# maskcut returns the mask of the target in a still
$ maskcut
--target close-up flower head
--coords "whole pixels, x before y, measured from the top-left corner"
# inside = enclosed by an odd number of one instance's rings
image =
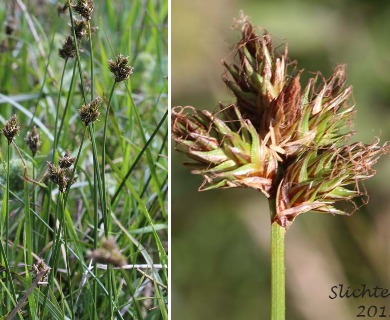
[[[372,143],[362,143],[354,128],[356,112],[352,84],[347,80],[347,64],[332,64],[333,71],[323,73],[302,67],[289,49],[286,43],[274,45],[275,38],[266,30],[254,26],[242,12],[240,18],[234,21],[233,29],[240,33],[240,38],[222,61],[223,70],[222,79],[230,98],[223,98],[216,109],[208,104],[212,99],[195,98],[183,88],[177,98],[185,102],[184,97],[205,103],[201,108],[196,103],[174,106],[171,111],[173,147],[187,158],[183,164],[194,174],[204,177],[198,191],[229,188],[251,188],[267,201],[250,200],[237,191],[237,198],[230,192],[212,192],[208,195],[194,195],[175,189],[187,201],[181,205],[178,195],[175,215],[180,216],[175,235],[178,243],[174,245],[181,254],[177,261],[188,259],[196,249],[207,257],[212,265],[218,265],[225,276],[212,274],[207,280],[221,279],[224,288],[227,281],[238,291],[230,295],[219,289],[221,283],[207,284],[207,289],[227,299],[231,298],[243,304],[250,304],[240,290],[251,290],[263,307],[255,303],[251,307],[263,310],[269,300],[271,320],[284,320],[286,313],[286,298],[299,309],[303,301],[301,296],[313,294],[313,301],[324,297],[322,290],[314,293],[313,274],[319,279],[318,283],[331,287],[331,283],[338,280],[339,273],[322,276],[332,268],[326,265],[340,262],[334,258],[335,253],[317,252],[313,246],[314,240],[324,246],[333,241],[337,242],[337,249],[330,245],[328,250],[348,251],[346,242],[340,241],[341,233],[331,228],[323,228],[314,222],[336,215],[348,217],[360,210],[364,216],[363,207],[369,203],[369,189],[363,184],[376,173],[375,166],[383,155],[390,151],[389,142],[381,143],[378,137],[366,139]],[[204,278],[200,276],[195,279],[177,280],[181,285],[191,291]],[[256,251],[261,247],[258,264],[262,266],[261,272],[249,262],[254,254],[247,249],[253,245]],[[267,289],[251,289],[237,284],[243,281],[251,285],[255,279]],[[203,286],[198,286],[199,300],[206,295],[213,300],[212,294],[207,295]],[[331,223],[348,224],[346,219],[327,219]],[[194,269],[189,263],[186,267],[188,277],[193,277]],[[262,253],[270,254],[270,267],[265,264]],[[188,202],[196,197],[203,200],[194,202],[193,208],[188,209]],[[296,318],[314,319],[312,312]],[[191,184],[179,177],[180,187]],[[300,283],[299,294],[295,294],[296,283]],[[236,319],[227,312],[223,318]],[[286,264],[289,271],[286,291]],[[203,276],[210,269],[201,267]],[[199,84],[197,90],[207,93]],[[245,233],[251,236],[245,243]],[[236,275],[239,280],[227,279]],[[321,57],[310,57],[319,62]],[[313,234],[322,234],[315,240]],[[198,252],[191,261],[197,261]],[[187,291],[175,288],[183,294]],[[177,310],[186,311],[178,305]],[[229,260],[229,267],[223,264]],[[305,279],[306,273],[311,280]],[[319,265],[316,259],[322,259]]]
[[[177,107],[172,110],[172,133],[177,150],[184,153],[194,161],[185,164],[193,168],[192,173],[202,175],[205,180],[199,190],[232,187],[249,187],[263,192],[271,201],[275,201],[276,211],[271,220],[287,228],[299,213],[311,211],[327,212],[334,214],[347,213],[332,206],[337,202],[364,195],[364,187],[359,187],[359,182],[373,176],[376,171],[372,168],[381,154],[389,152],[389,144],[380,145],[379,140],[367,145],[360,143],[348,144],[354,132],[351,127],[354,114],[354,105],[351,100],[352,88],[346,84],[345,65],[338,65],[328,80],[319,71],[303,85],[300,79],[304,70],[299,70],[297,62],[289,60],[287,45],[280,52],[273,49],[271,36],[268,32],[258,35],[250,22],[245,17],[239,26],[242,36],[235,48],[235,59],[233,63],[223,62],[226,70],[223,80],[236,98],[235,103],[227,106],[221,105],[218,112],[199,111],[192,107]]]

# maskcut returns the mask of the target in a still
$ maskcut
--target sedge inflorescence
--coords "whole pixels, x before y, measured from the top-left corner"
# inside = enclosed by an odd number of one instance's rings
[[[75,157],[71,157],[71,153],[68,149],[64,154],[59,160],[59,165],[57,166],[50,162],[47,162],[47,172],[46,174],[53,183],[57,184],[60,192],[64,193],[76,180],[74,176],[74,168],[72,168],[73,164],[75,163],[76,159]]]
[[[96,97],[96,98],[92,100],[92,101],[85,105],[82,105],[78,112],[79,113],[79,117],[86,126],[87,126],[91,123],[97,120],[100,114],[98,110],[100,103],[101,105],[101,101],[100,97]]]
[[[261,191],[276,208],[271,220],[287,228],[298,215],[308,211],[338,214],[351,214],[356,206],[351,210],[339,209],[334,205],[339,201],[349,201],[365,193],[364,188],[359,186],[360,182],[375,175],[373,166],[381,155],[389,152],[389,144],[380,145],[377,138],[372,144],[348,143],[353,133],[351,126],[355,110],[351,102],[352,87],[346,85],[345,65],[337,66],[329,79],[325,79],[319,72],[302,88],[300,78],[303,71],[298,69],[296,63],[289,60],[287,46],[281,54],[273,49],[271,36],[266,32],[261,36],[257,34],[249,21],[244,18],[240,25],[242,38],[235,47],[236,59],[234,63],[223,62],[226,70],[223,80],[235,96],[236,102],[226,106],[221,104],[219,112],[199,111],[192,107],[175,107],[172,111],[172,135],[178,149],[194,161],[185,165],[193,168],[192,173],[201,175],[205,178],[199,190],[206,190],[218,188],[247,187]]]
[[[106,238],[105,237],[101,240],[100,247],[93,250],[90,254],[90,256],[95,262],[100,263],[109,264],[113,265],[117,267],[121,267],[127,264],[126,258],[122,254],[116,241],[114,237],[110,237]]]
[[[39,150],[40,146],[41,146],[40,135],[36,126],[34,125],[32,128],[32,130],[27,132],[27,134],[25,138],[25,141],[27,145],[32,153],[33,157],[34,157]]]
[[[80,43],[81,45],[81,40],[87,36],[89,31],[93,32],[97,28],[92,28],[89,23],[90,19],[91,20],[94,7],[94,0],[77,0],[77,3],[71,6],[72,9],[80,15],[81,19],[72,18],[71,32],[66,38],[66,39],[62,46],[58,51],[59,56],[65,60],[72,59],[76,57],[78,51],[81,52]],[[68,4],[64,4],[58,8],[58,12],[61,13],[65,12],[69,8]]]
[[[124,56],[120,53],[115,60],[110,59],[108,62],[109,68],[110,71],[114,74],[115,78],[115,82],[121,82],[128,79],[129,77],[133,72],[133,67],[129,65],[129,58]]]
[[[14,114],[10,119],[6,121],[3,129],[2,130],[3,135],[7,138],[8,142],[8,144],[11,144],[16,136],[18,135],[20,131],[20,127],[16,114]]]
[[[77,0],[77,2],[74,6],[73,4],[72,6],[77,13],[84,18],[84,19],[89,20],[92,18],[92,14],[94,9],[94,1],[92,0]]]

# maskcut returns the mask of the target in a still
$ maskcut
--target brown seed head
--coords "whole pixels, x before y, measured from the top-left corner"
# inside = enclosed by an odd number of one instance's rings
[[[8,144],[11,144],[14,138],[19,134],[20,130],[20,128],[19,123],[18,123],[16,114],[15,114],[7,121],[6,122],[4,128],[3,127],[2,132],[7,139],[8,140]]]
[[[77,0],[77,1],[76,5],[73,5],[74,10],[84,18],[87,20],[89,20],[91,19],[94,8],[94,1],[92,0]]]
[[[124,57],[121,53],[117,57],[116,61],[114,61],[110,59],[108,62],[110,71],[115,75],[115,82],[120,82],[125,80],[129,78],[129,77],[133,72],[133,67],[132,67],[127,63],[129,62],[128,57]]]
[[[390,144],[379,145],[379,138],[374,143],[367,145],[360,143],[355,143],[339,147],[332,147],[324,149],[312,150],[304,154],[287,168],[283,178],[279,185],[276,200],[277,215],[272,219],[280,224],[288,227],[298,215],[309,211],[316,212],[336,214],[352,214],[356,206],[351,200],[353,198],[366,195],[365,188],[360,185],[360,182],[369,178],[375,174],[373,167],[381,155],[388,153],[390,149]],[[345,202],[350,201],[353,205],[352,211],[339,209],[334,206],[336,202]]]
[[[25,140],[27,145],[31,151],[33,156],[34,157],[36,153],[39,149],[41,145],[40,136],[36,126],[33,126],[32,130],[28,132],[25,138]]]
[[[74,58],[76,55],[76,47],[74,42],[72,36],[68,36],[62,47],[60,48],[58,52],[60,57],[66,60],[70,58]]]
[[[73,174],[73,170],[63,167],[58,167],[53,164],[49,162],[47,162],[48,167],[47,172],[48,177],[49,177],[52,182],[58,185],[59,189],[60,192],[64,193],[69,186],[75,182],[75,178],[71,181],[70,179]]]
[[[120,267],[127,264],[126,258],[122,255],[114,237],[110,237],[108,238],[103,238],[101,242],[101,246],[91,252],[90,257],[96,262],[106,264],[111,264]]]
[[[96,97],[96,98],[86,105],[83,105],[79,110],[79,117],[84,123],[87,126],[91,123],[97,120],[100,114],[98,110],[99,104],[100,106],[101,101],[100,97]]]
[[[63,157],[59,159],[59,164],[60,168],[69,168],[73,165],[76,160],[76,158],[75,157],[71,157],[71,152],[68,150],[67,149]]]
[[[345,65],[337,66],[330,78],[326,79],[319,73],[308,81],[307,86],[301,86],[300,77],[303,70],[296,70],[296,62],[289,62],[287,47],[280,53],[273,49],[271,36],[266,32],[258,36],[247,18],[243,15],[237,22],[241,27],[242,38],[235,47],[236,59],[233,63],[223,62],[227,71],[223,80],[237,99],[234,103],[213,114],[208,111],[198,111],[191,107],[176,107],[172,109],[172,136],[178,150],[192,159],[193,163],[185,164],[195,169],[191,172],[203,175],[205,179],[199,190],[233,187],[250,187],[263,192],[276,210],[271,221],[287,228],[299,214],[310,211],[338,214],[351,214],[347,211],[335,207],[335,202],[346,201],[365,194],[360,182],[374,175],[373,166],[381,155],[390,152],[390,143],[379,146],[379,140],[369,145],[347,142],[352,134],[352,120],[354,113],[354,105],[351,101],[352,87],[346,85]]]
[[[64,175],[64,170],[61,168],[56,166],[50,162],[47,162],[48,168],[47,172],[50,179],[50,180],[56,184],[59,184],[62,179],[61,177]]]
[[[82,38],[87,36],[88,32],[88,24],[86,20],[80,20],[73,18],[73,24],[75,32],[76,38],[78,39],[82,39]]]
[[[306,148],[321,147],[343,141],[352,133],[349,127],[353,113],[353,105],[349,102],[352,91],[351,87],[345,86],[345,65],[336,67],[332,76],[327,80],[318,73],[316,77],[309,79],[308,85],[302,90],[300,82],[300,76],[304,70],[296,71],[296,62],[289,62],[287,47],[280,53],[273,49],[271,37],[266,31],[262,36],[257,35],[248,18],[241,18],[241,24],[242,38],[236,47],[237,59],[231,64],[224,62],[227,71],[224,80],[236,97],[236,103],[243,117],[250,120],[262,138],[268,141],[267,146],[279,153],[280,159],[290,158],[301,152]]]

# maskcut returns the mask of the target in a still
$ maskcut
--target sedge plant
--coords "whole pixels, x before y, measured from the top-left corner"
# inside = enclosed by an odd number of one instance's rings
[[[205,178],[199,189],[201,191],[214,189],[243,187],[256,189],[268,199],[270,214],[271,242],[271,320],[285,320],[285,233],[299,215],[309,212],[329,213],[333,215],[351,215],[357,208],[353,198],[365,196],[365,190],[360,183],[376,174],[373,166],[381,156],[389,151],[390,144],[379,145],[379,138],[368,144],[349,142],[353,132],[351,127],[355,106],[351,103],[352,87],[346,85],[345,65],[338,66],[327,80],[319,72],[304,85],[299,81],[303,71],[297,67],[297,63],[289,59],[287,45],[280,53],[273,49],[271,36],[266,32],[259,36],[246,17],[242,17],[237,25],[243,37],[235,46],[235,60],[231,63],[223,62],[226,72],[222,79],[237,99],[234,103],[220,106],[220,110],[214,113],[198,110],[193,107],[173,107],[172,112],[172,135],[177,150],[187,155],[191,160],[186,166],[192,168],[192,173],[201,175]],[[350,210],[337,207],[338,202],[346,202],[351,204]]]
[[[2,127],[0,138],[0,200],[1,204],[0,249],[1,276],[0,281],[0,319],[167,319],[167,256],[166,252],[167,230],[167,160],[163,155],[167,153],[167,87],[166,83],[167,47],[165,24],[169,4],[164,0],[131,3],[96,0],[64,0],[40,6],[17,0],[0,2],[0,20],[7,21],[4,32],[0,34],[0,120]]]

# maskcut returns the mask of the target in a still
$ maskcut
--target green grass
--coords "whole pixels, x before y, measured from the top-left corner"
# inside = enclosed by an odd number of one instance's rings
[[[168,87],[167,28],[168,0],[124,1],[120,2],[97,0],[90,25],[98,29],[81,42],[82,51],[73,59],[65,60],[59,57],[58,51],[71,31],[70,11],[58,16],[56,5],[33,6],[18,0],[14,9],[16,29],[8,35],[4,27],[0,32],[0,128],[13,114],[17,115],[22,130],[10,146],[4,136],[0,136],[0,197],[1,201],[0,248],[0,319],[5,319],[12,313],[15,319],[26,317],[30,319],[167,319],[167,236],[168,232],[167,193],[168,180],[167,161],[167,93]],[[48,161],[56,165],[67,149],[76,158],[75,167],[76,182],[63,193],[46,175]],[[91,260],[91,252],[102,247],[102,238],[114,237],[121,255],[128,261],[123,268]],[[108,70],[108,59],[114,59],[120,53],[128,57],[135,71],[126,82],[115,83],[113,74]],[[78,117],[80,107],[98,96],[102,98],[99,120],[86,126]],[[33,157],[23,138],[35,124],[39,129],[42,144],[39,152]],[[2,1],[0,5],[0,21],[10,21],[14,10]]]

